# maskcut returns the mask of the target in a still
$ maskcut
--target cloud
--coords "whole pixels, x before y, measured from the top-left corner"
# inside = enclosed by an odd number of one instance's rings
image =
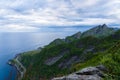
[[[120,1],[118,0],[79,0],[40,0],[0,0],[0,31],[4,32],[5,31],[9,31],[10,28],[10,32],[15,31],[15,32],[19,31],[21,32],[30,31],[28,32],[38,31],[42,29],[40,28],[51,26],[62,27],[66,26],[69,27],[79,25],[97,25],[106,23],[107,24],[112,25],[117,24],[117,27],[119,27],[120,23],[119,24],[120,16]]]
[[[0,30],[0,32],[37,32],[39,28],[31,27],[32,26],[19,25],[14,24],[10,24],[8,25],[4,25]]]

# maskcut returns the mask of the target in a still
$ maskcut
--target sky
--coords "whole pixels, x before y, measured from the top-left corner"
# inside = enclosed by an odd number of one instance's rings
[[[120,0],[0,0],[0,32],[38,32],[43,30],[43,28],[55,27],[56,28],[63,28],[65,29],[76,26],[79,27],[84,27],[88,26],[104,24],[105,23],[111,26],[112,27],[116,27],[120,28],[120,22],[119,24],[120,18]]]

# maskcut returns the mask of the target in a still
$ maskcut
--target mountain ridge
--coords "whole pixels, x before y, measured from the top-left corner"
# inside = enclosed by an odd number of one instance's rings
[[[109,71],[104,73],[108,75],[113,75],[116,74],[117,77],[120,70],[118,66],[118,63],[120,62],[115,62],[120,60],[119,58],[119,48],[118,48],[120,39],[120,30],[115,31],[111,31],[114,29],[109,28],[105,25],[103,26],[99,26],[92,28],[94,30],[105,29],[105,31],[100,31],[101,33],[105,32],[105,34],[107,29],[108,33],[109,31],[112,32],[111,34],[103,36],[102,38],[97,36],[90,35],[83,37],[79,37],[81,36],[81,32],[79,32],[76,34],[72,35],[72,40],[67,42],[65,42],[65,39],[57,39],[40,50],[38,50],[27,52],[20,54],[19,59],[19,60],[26,68],[27,69],[22,80],[49,80],[55,78],[53,77],[58,77],[66,75],[72,73],[90,66],[97,66],[101,64],[105,66]],[[112,59],[112,56],[115,56],[116,60]],[[116,69],[114,69],[116,66],[118,71],[116,73]],[[113,67],[111,74],[109,72]],[[115,64],[115,67],[113,66],[111,67],[112,64]],[[110,76],[106,76],[105,78],[111,77]],[[116,52],[118,52],[117,54],[112,54]],[[115,45],[118,45],[116,48]],[[116,49],[113,48],[115,47]],[[92,32],[94,33],[94,31]],[[104,79],[103,77],[102,79]],[[75,80],[74,78],[73,80]],[[111,63],[112,62],[114,63]]]
[[[69,43],[77,39],[84,38],[84,37],[93,36],[99,38],[108,36],[115,33],[117,30],[115,28],[111,28],[109,27],[105,24],[101,25],[99,25],[88,30],[83,32],[83,33],[79,31],[79,32],[76,33],[71,36],[68,36],[64,39],[59,39],[61,38],[56,39],[50,43],[50,45],[54,44],[52,45],[56,44],[55,45],[59,44],[57,45],[64,43]]]

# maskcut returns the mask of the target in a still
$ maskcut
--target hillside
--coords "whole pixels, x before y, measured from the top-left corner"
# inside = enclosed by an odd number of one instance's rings
[[[112,28],[109,28],[105,25],[101,25],[103,26],[98,26],[91,29],[83,33],[78,32],[75,36],[75,34],[66,38],[67,39],[57,39],[52,42],[48,45],[43,48],[41,49],[43,50],[38,50],[22,53],[19,58],[19,61],[25,66],[27,70],[22,80],[41,80],[51,79],[54,77],[66,75],[79,70],[86,67],[92,66],[96,66],[101,64],[107,67],[108,71],[106,72],[105,72],[107,76],[104,79],[110,78],[114,80],[114,79],[117,80],[119,75],[120,69],[118,65],[119,65],[120,57],[120,48],[119,50],[120,44],[120,30],[117,31]],[[101,32],[103,34],[100,36]],[[98,31],[98,33],[95,32]],[[86,37],[85,35],[86,33]],[[113,65],[115,66],[112,66]]]
[[[76,33],[71,36],[68,36],[64,39],[56,39],[48,45],[46,46],[50,46],[57,45],[58,43],[58,45],[62,43],[69,43],[75,40],[86,37],[91,36],[99,38],[101,37],[105,37],[110,35],[117,31],[117,29],[115,28],[110,28],[105,24],[101,25],[100,25],[93,28],[84,32],[83,33],[79,32]]]

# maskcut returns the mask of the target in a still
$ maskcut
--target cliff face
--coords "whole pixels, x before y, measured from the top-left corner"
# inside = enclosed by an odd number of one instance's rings
[[[21,59],[18,60],[26,67],[27,70],[23,78],[23,80],[42,80],[53,79],[53,77],[61,76],[60,77],[64,75],[73,73],[87,67],[92,66],[97,66],[101,64],[107,68],[109,70],[104,73],[108,75],[108,76],[102,77],[100,77],[100,79],[105,78],[111,78],[109,75],[114,75],[115,77],[119,74],[120,70],[118,66],[120,58],[119,59],[120,54],[118,53],[120,53],[119,46],[120,48],[119,42],[120,44],[120,30],[117,31],[112,28],[109,28],[105,25],[101,25],[103,26],[98,26],[91,29],[83,33],[78,32],[78,33],[75,34],[64,39],[57,39],[52,42],[51,43],[40,50],[38,50],[27,52],[20,55]],[[113,64],[115,64],[115,66],[110,66]],[[117,68],[112,70],[111,70],[112,68]],[[116,69],[118,70],[116,73]],[[83,74],[81,73],[80,73],[81,75]],[[114,58],[115,56],[115,60]],[[99,77],[98,75],[97,77]],[[103,36],[105,37],[102,37]]]

